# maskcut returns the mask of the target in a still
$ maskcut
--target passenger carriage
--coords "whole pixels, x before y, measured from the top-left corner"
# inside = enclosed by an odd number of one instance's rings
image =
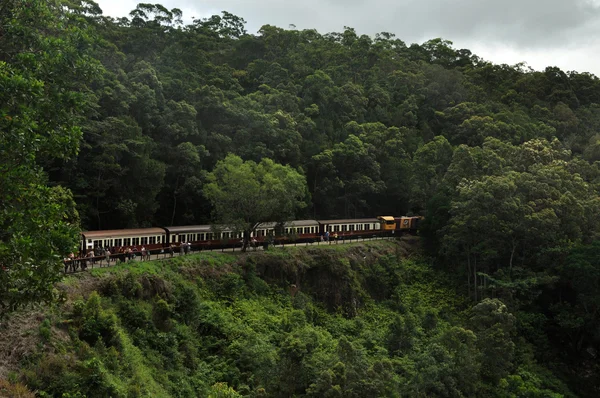
[[[179,246],[183,243],[189,243],[195,250],[201,250],[205,248],[228,247],[239,246],[242,234],[234,231],[227,227],[208,225],[194,225],[192,226],[176,226],[164,227],[168,235],[168,241],[167,246],[173,245]]]
[[[361,219],[349,219],[323,220],[319,221],[320,227],[320,234],[325,235],[328,231],[331,240],[336,233],[339,239],[365,237],[370,237],[374,235],[379,235],[382,233],[380,220],[376,218],[363,218]]]
[[[166,241],[166,231],[162,228],[144,228],[142,229],[124,229],[118,230],[88,231],[82,232],[82,244],[80,249],[85,253],[96,248],[119,248],[124,247],[135,248],[139,251],[142,246],[149,250],[160,249]]]
[[[273,237],[273,243],[298,242],[313,242],[319,239],[319,231],[320,225],[318,221],[314,220],[295,220],[286,222],[282,226],[278,226],[275,222],[262,223],[257,227],[255,231],[251,233],[251,238],[253,238],[259,243],[267,241],[269,236]]]

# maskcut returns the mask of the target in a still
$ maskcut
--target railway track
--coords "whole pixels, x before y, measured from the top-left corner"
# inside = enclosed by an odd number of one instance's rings
[[[143,260],[140,252],[134,252],[134,256],[129,259],[125,253],[110,254],[110,261],[108,261],[105,255],[65,261],[65,274],[68,274],[87,271],[96,268],[105,268],[122,263],[163,260],[180,256],[183,256],[205,252],[242,252],[242,247],[228,247],[214,248],[208,249],[191,246],[190,250],[187,254],[183,251],[175,250],[172,255],[168,250],[155,251],[148,256]],[[294,243],[283,243],[275,245],[270,245],[269,248],[301,247],[316,246],[327,246],[353,243],[377,240],[392,240],[396,238],[395,236],[381,236],[375,235],[368,238],[363,237],[352,239],[340,237],[338,240]],[[249,253],[266,250],[264,245],[260,245],[254,248],[249,247],[245,253]]]

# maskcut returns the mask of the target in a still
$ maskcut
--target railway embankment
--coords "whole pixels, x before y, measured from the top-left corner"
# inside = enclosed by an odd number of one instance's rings
[[[145,262],[134,261],[67,275],[56,287],[62,299],[56,305],[21,311],[0,326],[0,396],[22,397],[238,397],[413,396],[416,390],[427,396],[447,396],[450,389],[466,396],[493,396],[490,392],[502,390],[503,396],[513,396],[523,389],[540,392],[540,396],[572,396],[564,385],[557,383],[546,368],[517,354],[528,350],[528,344],[515,336],[515,319],[499,300],[487,299],[475,305],[457,291],[457,284],[450,274],[434,268],[421,256],[418,237],[406,236],[398,240],[372,240],[358,243],[288,247],[252,252],[207,252]],[[503,361],[495,361],[496,347],[503,347]],[[515,371],[536,377],[519,378]]]
[[[419,238],[407,236],[397,241],[377,240],[350,244],[288,247],[252,252],[209,252],[145,262],[130,262],[68,275],[56,286],[62,301],[52,307],[38,307],[17,313],[0,327],[3,336],[0,346],[0,378],[5,384],[24,391],[44,392],[56,396],[77,396],[75,390],[86,396],[173,396],[174,381],[162,376],[159,370],[171,367],[179,377],[203,363],[235,341],[234,335],[248,333],[248,322],[256,322],[268,329],[281,322],[315,322],[316,318],[342,317],[350,319],[365,311],[371,301],[390,298],[395,281],[388,266],[400,258],[407,258],[419,252]],[[215,383],[225,380],[232,384],[229,376],[213,374],[198,388],[189,379],[184,383],[195,396],[205,396]]]

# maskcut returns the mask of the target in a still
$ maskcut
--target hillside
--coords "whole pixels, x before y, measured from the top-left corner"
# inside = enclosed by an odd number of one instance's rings
[[[91,0],[4,0],[0,9],[0,323],[10,322],[0,349],[9,352],[6,370],[22,352],[34,353],[21,376],[2,370],[0,384],[22,380],[44,391],[72,391],[79,382],[83,391],[130,391],[131,396],[151,387],[157,394],[204,393],[221,380],[246,395],[277,394],[350,395],[355,391],[402,395],[507,395],[551,396],[551,390],[569,395],[558,379],[579,396],[600,396],[600,256],[600,80],[592,74],[551,67],[538,72],[521,65],[496,65],[441,38],[410,44],[384,31],[370,38],[347,26],[343,32],[285,29],[265,24],[257,33],[247,32],[243,18],[226,12],[183,24],[181,10],[141,2],[127,18],[111,18]],[[77,248],[82,230],[204,224],[243,224],[237,231],[249,231],[256,223],[287,220],[371,217],[379,215],[419,215],[424,260],[399,261],[367,256],[361,269],[359,254],[298,260],[281,251],[255,257],[260,265],[220,256],[180,267],[177,262],[145,265],[131,275],[124,271],[103,271],[62,281],[62,259]],[[53,312],[20,313],[32,304],[57,302],[64,291],[68,305]],[[195,313],[212,314],[209,320],[186,314],[181,300],[188,300]],[[254,325],[247,308],[260,315],[265,328]],[[448,300],[456,305],[442,312],[436,304]],[[418,302],[404,306],[405,293]],[[201,262],[224,264],[214,270]],[[441,288],[444,297],[428,296]]]
[[[453,281],[434,269],[416,251],[418,240],[409,238],[399,242],[375,242],[313,248],[290,248],[240,255],[213,253],[97,270],[68,277],[58,287],[64,294],[64,302],[56,307],[17,314],[3,332],[0,377],[22,381],[41,396],[70,397],[132,397],[136,396],[175,397],[290,397],[461,396],[512,396],[526,392],[532,396],[574,396],[548,369],[532,360],[529,347],[516,332],[516,319],[500,301],[490,299],[473,306],[453,287]]]

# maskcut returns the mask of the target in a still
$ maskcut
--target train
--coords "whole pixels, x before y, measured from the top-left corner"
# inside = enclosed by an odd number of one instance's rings
[[[91,251],[97,251],[103,248],[109,248],[119,251],[127,248],[138,251],[144,248],[149,251],[163,250],[172,247],[177,247],[188,243],[196,250],[237,247],[242,246],[243,234],[225,226],[213,225],[192,225],[188,226],[178,226],[111,230],[85,231],[81,233],[80,251],[84,256]],[[326,236],[335,236],[339,239],[352,239],[364,237],[395,235],[406,233],[416,233],[423,217],[404,216],[400,217],[388,216],[378,216],[373,218],[325,220],[296,220],[283,223],[267,222],[259,224],[249,237],[256,244],[282,244],[294,242],[314,242]]]

